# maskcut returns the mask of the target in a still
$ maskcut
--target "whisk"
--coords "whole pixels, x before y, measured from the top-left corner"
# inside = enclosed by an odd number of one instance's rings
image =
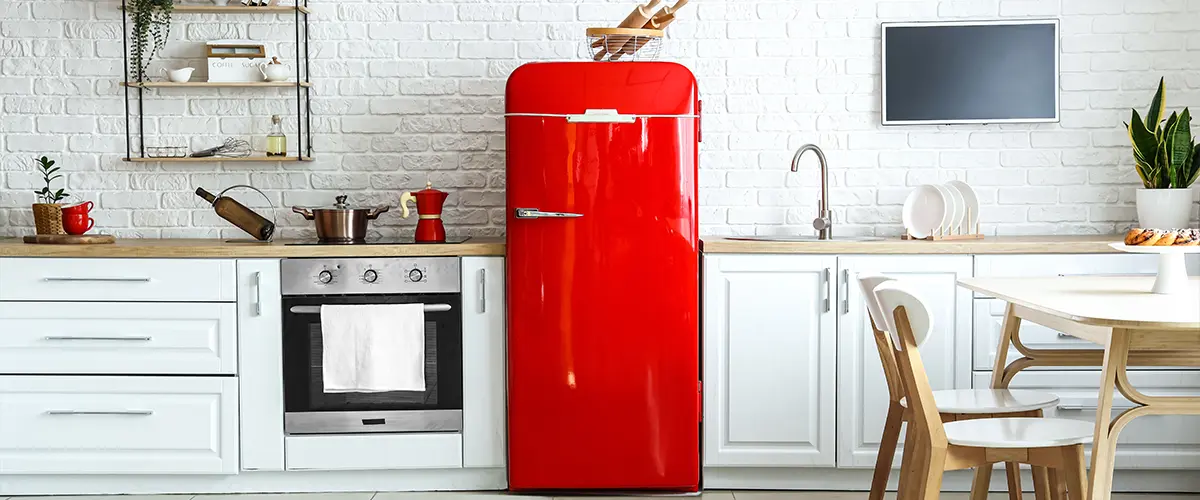
[[[251,154],[251,146],[249,142],[244,140],[233,138],[227,138],[222,145],[193,153],[189,156],[196,158],[217,156],[228,157],[245,157]]]

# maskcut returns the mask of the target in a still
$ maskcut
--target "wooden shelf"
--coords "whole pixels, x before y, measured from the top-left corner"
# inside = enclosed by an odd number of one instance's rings
[[[286,81],[284,82],[120,82],[121,86],[149,88],[293,88],[297,86],[304,87],[311,87],[311,83],[307,82]]]
[[[312,157],[305,157],[300,159],[295,156],[277,157],[258,156],[238,157],[223,157],[216,156],[212,157],[193,158],[191,157],[167,158],[156,158],[150,157],[144,158],[140,157],[124,158],[124,161],[133,162],[173,162],[196,163],[233,162],[287,162],[312,161]]]
[[[302,13],[310,15],[311,11],[308,7],[302,6],[257,6],[253,7],[238,5],[223,6],[213,5],[175,5],[173,9],[173,13],[221,14],[284,14],[294,12],[298,10]],[[230,0],[231,4],[238,0]]]

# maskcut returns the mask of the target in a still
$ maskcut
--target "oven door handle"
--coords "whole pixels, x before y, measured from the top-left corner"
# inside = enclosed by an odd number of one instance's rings
[[[297,314],[319,314],[321,310],[321,306],[293,306],[288,310],[292,313]],[[424,312],[444,312],[452,310],[451,304],[424,304]]]

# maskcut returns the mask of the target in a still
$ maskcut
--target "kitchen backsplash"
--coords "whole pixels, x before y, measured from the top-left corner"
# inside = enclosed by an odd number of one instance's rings
[[[1132,197],[1138,184],[1124,130],[1130,107],[1145,108],[1159,77],[1165,75],[1171,109],[1200,103],[1200,0],[888,0],[788,1],[693,0],[669,29],[663,58],[687,64],[698,77],[704,103],[700,170],[701,229],[704,234],[807,232],[817,201],[815,160],[806,158],[799,174],[787,171],[793,150],[808,141],[822,145],[829,157],[834,215],[840,233],[899,235],[900,206],[909,189],[923,183],[960,178],[978,189],[986,234],[1113,232],[1136,220]],[[192,194],[196,186],[214,190],[244,182],[262,188],[277,206],[325,204],[344,191],[357,203],[397,203],[400,191],[433,185],[452,192],[444,217],[452,234],[499,235],[504,231],[504,171],[503,96],[507,74],[525,61],[580,58],[585,27],[615,24],[628,13],[633,1],[311,0],[314,162],[293,164],[133,164],[120,161],[125,149],[119,0],[3,0],[0,9],[0,236],[31,233],[35,154],[58,158],[72,193],[97,201],[97,225],[120,236],[197,237],[238,234]],[[996,17],[1056,17],[1061,19],[1061,124],[880,127],[879,22]],[[148,143],[177,141],[202,150],[229,136],[251,136],[260,150],[273,113],[295,117],[295,96],[287,90],[147,90],[145,127]],[[198,80],[205,78],[204,41],[216,39],[263,39],[286,63],[295,64],[291,17],[176,15],[167,52],[150,68],[195,66]],[[415,224],[392,211],[380,217],[380,232],[410,234]],[[280,208],[282,236],[299,236],[310,224]],[[238,199],[258,207],[264,203],[244,194]]]

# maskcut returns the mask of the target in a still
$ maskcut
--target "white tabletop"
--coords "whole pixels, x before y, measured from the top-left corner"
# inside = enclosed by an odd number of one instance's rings
[[[1189,293],[1174,295],[1153,294],[1149,292],[1154,282],[1154,277],[1115,277],[1079,276],[1044,278],[965,278],[958,281],[961,286],[1005,301],[1083,324],[1110,327],[1200,330],[1200,278],[1190,278]]]

